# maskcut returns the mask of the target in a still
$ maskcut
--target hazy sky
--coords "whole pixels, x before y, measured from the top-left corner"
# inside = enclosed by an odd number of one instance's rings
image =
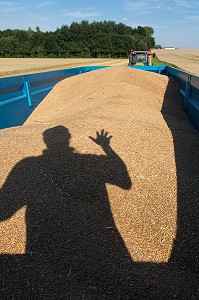
[[[149,26],[153,27],[156,44],[160,44],[164,47],[169,46],[191,49],[199,49],[199,0],[113,0],[54,0],[50,1],[26,0],[0,1],[0,30],[11,29],[27,29],[30,27],[34,30],[38,25],[42,31],[53,31],[65,24],[70,25],[72,21],[79,22],[83,20],[88,20],[89,22],[98,21],[114,21],[117,23],[121,22],[134,28],[138,26]]]

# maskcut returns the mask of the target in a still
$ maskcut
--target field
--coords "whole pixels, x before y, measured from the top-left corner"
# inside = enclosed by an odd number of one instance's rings
[[[15,75],[31,73],[61,69],[81,66],[88,65],[96,65],[119,66],[128,66],[128,58],[124,59],[94,58],[0,58],[0,77],[12,76]],[[153,51],[157,56],[159,60],[167,62],[175,65],[181,69],[191,73],[199,76],[199,50],[185,50],[177,49],[173,50],[159,49],[154,49]]]
[[[186,71],[199,76],[199,50],[187,50],[177,49],[173,50],[161,49],[155,49],[154,48],[153,53],[155,53],[159,60],[167,62],[175,65],[181,69],[185,70]]]
[[[46,71],[62,69],[75,67],[92,65],[119,66],[128,66],[128,59],[93,58],[0,58],[0,77],[12,76],[22,74],[32,73]],[[161,49],[156,49],[152,51],[157,55],[159,60],[167,62],[175,65],[179,68],[186,71],[199,76],[199,50],[185,50],[177,49],[173,50]]]
[[[124,66],[128,64],[128,59],[107,59],[101,58],[103,59],[87,58],[0,58],[0,77],[12,76],[15,75],[46,71],[75,67],[89,65],[97,65],[118,66]]]

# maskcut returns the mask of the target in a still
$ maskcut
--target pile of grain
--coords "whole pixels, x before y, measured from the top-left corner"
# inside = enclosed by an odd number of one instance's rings
[[[180,107],[179,89],[175,80],[169,80],[166,76],[123,67],[117,67],[99,70],[69,78],[58,83],[29,118],[23,127],[7,129],[0,132],[1,148],[1,167],[2,173],[1,180],[2,190],[13,199],[18,195],[18,183],[22,193],[28,188],[28,195],[38,202],[38,211],[43,209],[41,199],[49,198],[55,205],[54,209],[49,205],[55,218],[59,218],[58,243],[63,232],[62,218],[56,212],[63,196],[74,200],[69,205],[68,209],[73,216],[73,227],[67,223],[68,228],[78,227],[77,222],[84,228],[84,234],[93,235],[87,228],[95,228],[95,236],[101,226],[110,231],[114,223],[133,262],[167,262],[170,256],[176,232],[177,212],[177,186],[175,152],[172,133],[164,119],[168,118],[171,122],[171,126],[177,130],[184,130],[187,136],[196,136],[194,129],[190,126]],[[31,226],[24,223],[24,214],[33,199],[28,199],[20,204],[13,205],[9,212],[1,218],[5,220],[1,226],[4,239],[0,243],[1,253],[23,253],[25,248],[25,227]],[[102,165],[102,174],[97,164],[91,162],[105,155],[101,147],[94,142],[89,136],[96,137],[96,131],[101,132],[102,128],[112,136],[110,145],[126,166],[127,172],[124,184],[118,184],[116,179],[106,179],[108,165]],[[105,187],[98,187],[93,181],[100,176],[99,185],[102,181],[103,173],[108,195],[102,199],[102,189],[105,196]],[[42,156],[45,157],[45,147],[47,152],[51,147],[51,158],[42,165]],[[90,202],[98,203],[91,209],[93,215],[90,215],[86,196]],[[51,228],[50,236],[54,230],[53,221],[58,226],[56,221],[52,217],[49,224]],[[121,171],[117,164],[112,170],[114,176]],[[48,141],[44,141],[42,134],[49,133]],[[74,150],[73,154],[69,153],[67,141]],[[98,198],[107,202],[101,207],[98,202]],[[26,187],[21,188],[20,182],[26,182]],[[69,185],[65,184],[69,176],[70,180]],[[97,217],[97,208],[100,213]],[[77,181],[80,188],[75,185]],[[105,210],[109,210],[109,204],[111,213]],[[48,183],[43,181],[48,179]],[[128,182],[130,178],[131,186]]]
[[[111,145],[127,167],[132,183],[132,189],[125,191],[113,185],[108,186],[109,199],[116,224],[134,261],[168,261],[176,228],[176,176],[174,152],[172,135],[161,113],[162,105],[168,82],[168,77],[142,71],[119,67],[115,67],[92,72],[69,78],[58,83],[29,118],[24,127],[7,129],[1,132],[2,156],[4,180],[16,163],[25,157],[41,155],[45,145],[41,134],[47,129],[60,125],[67,127],[71,135],[70,146],[80,153],[85,154],[104,154],[103,150],[87,137],[95,135],[96,131],[107,130],[112,136]],[[18,242],[12,244],[13,250],[5,248],[6,252],[20,252],[23,246],[18,251]],[[179,89],[173,81],[173,94],[169,100],[175,99]],[[1,248],[2,253],[6,246],[3,242]]]

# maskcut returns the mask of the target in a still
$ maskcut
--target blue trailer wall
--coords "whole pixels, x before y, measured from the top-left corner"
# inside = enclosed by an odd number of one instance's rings
[[[80,67],[48,72],[17,76],[2,78],[0,78],[0,129],[16,126],[22,125],[33,111],[46,96],[53,87],[60,81],[66,78],[79,74],[92,71],[104,67],[104,66],[90,66],[86,67]]]
[[[199,77],[181,70],[171,67],[166,67],[166,73],[169,77],[173,77],[178,81],[180,88],[180,93],[182,100],[182,106],[186,113],[189,120],[199,132]]]
[[[107,67],[105,66],[86,66],[84,67],[72,68],[68,69],[25,75],[4,78],[0,78],[0,129],[22,125],[33,111],[57,83],[63,79],[79,74]],[[129,68],[135,68],[166,75],[177,79],[180,87],[180,93],[182,100],[182,106],[191,122],[197,129],[199,132],[199,77],[168,66],[132,66]]]

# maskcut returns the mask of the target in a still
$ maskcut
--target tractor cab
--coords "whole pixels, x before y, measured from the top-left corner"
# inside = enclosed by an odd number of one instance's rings
[[[152,53],[148,51],[130,51],[129,58],[129,65],[136,65],[134,66],[138,65],[143,66],[148,65],[152,65]]]

